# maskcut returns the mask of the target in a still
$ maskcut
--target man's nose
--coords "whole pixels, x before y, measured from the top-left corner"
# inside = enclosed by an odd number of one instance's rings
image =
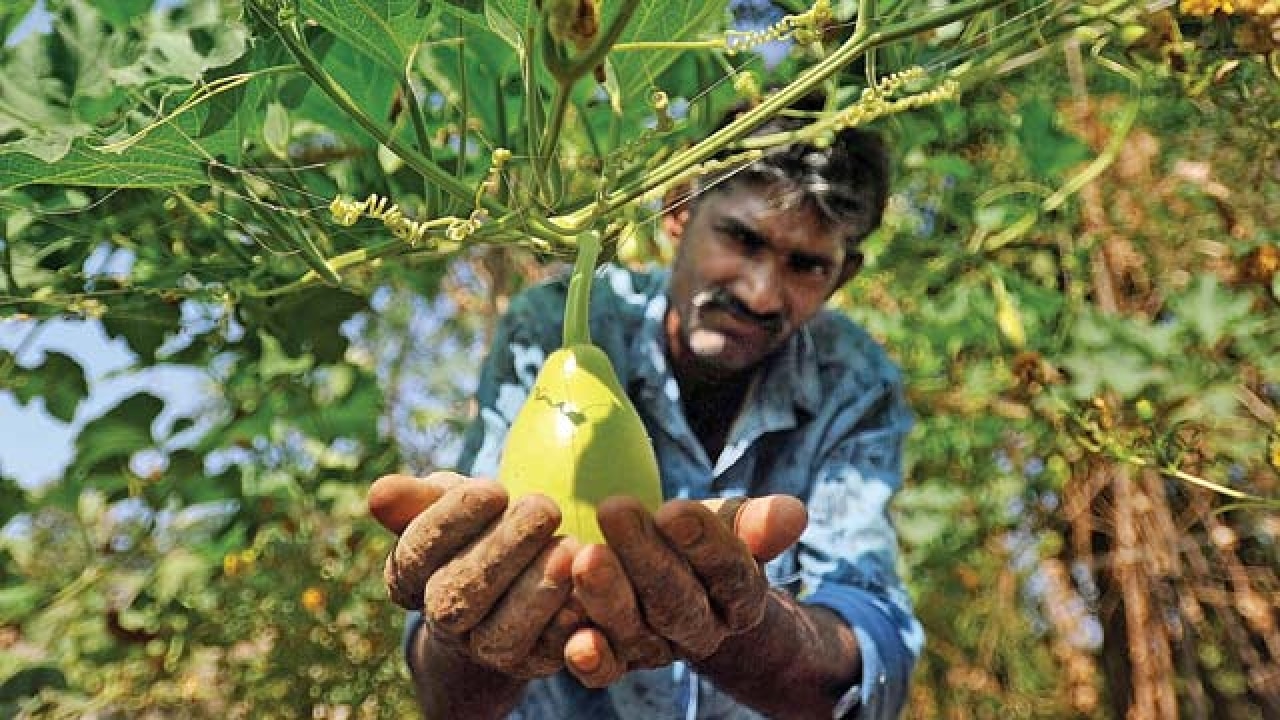
[[[781,273],[776,260],[766,254],[747,263],[742,276],[739,297],[749,310],[759,316],[777,315],[783,311],[784,301]]]

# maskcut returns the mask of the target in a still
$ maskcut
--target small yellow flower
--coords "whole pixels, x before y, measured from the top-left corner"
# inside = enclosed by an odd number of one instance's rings
[[[1186,15],[1197,16],[1209,16],[1220,10],[1231,12],[1231,4],[1230,0],[1181,0],[1179,8],[1182,13]]]
[[[326,602],[326,598],[322,590],[316,587],[312,586],[305,589],[301,595],[301,605],[308,611],[312,613],[319,613],[325,608]]]

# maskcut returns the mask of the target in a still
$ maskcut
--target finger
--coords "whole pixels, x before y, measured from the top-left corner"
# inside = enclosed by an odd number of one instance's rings
[[[429,577],[465,546],[483,532],[504,511],[508,496],[499,484],[483,481],[461,482],[445,492],[437,501],[415,517],[405,529],[393,551],[389,554],[384,572],[384,578],[394,601],[406,609],[417,610],[423,607],[424,589]]]
[[[499,522],[492,525],[478,538],[427,580],[425,616],[435,629],[458,636],[474,627],[490,610],[495,603],[552,538],[561,521],[560,509],[546,496],[534,494],[521,497]]]
[[[614,652],[604,634],[594,627],[586,627],[578,630],[570,637],[565,646],[565,667],[585,686],[591,688],[603,688],[620,678],[625,671],[625,667]]]
[[[735,535],[733,530],[699,502],[690,500],[675,500],[664,504],[654,516],[655,525],[672,547],[679,550],[698,577],[729,632],[737,634],[753,627],[763,618],[768,587],[767,579],[745,544]]]
[[[598,520],[604,534],[631,582],[648,626],[678,647],[688,657],[699,660],[711,654],[726,635],[700,583],[682,557],[674,552],[661,537],[648,512],[636,499],[626,496],[615,496],[605,500],[598,506]]]
[[[527,657],[523,666],[512,672],[516,676],[528,679],[550,676],[563,668],[565,663],[565,647],[572,634],[585,625],[585,611],[574,597],[570,596],[565,604],[555,615]]]
[[[753,557],[762,562],[770,561],[798,541],[807,524],[807,510],[800,500],[792,496],[779,494],[756,498],[717,498],[700,501],[704,506],[719,517],[747,546]]]
[[[615,553],[607,545],[589,545],[579,551],[573,561],[573,580],[575,596],[582,604],[591,622],[604,633],[612,648],[628,669],[661,667],[670,663],[673,657],[669,645],[645,625],[632,587]]]
[[[370,488],[367,498],[367,505],[372,514],[385,528],[399,535],[417,515],[437,501],[447,491],[465,481],[464,476],[448,472],[436,472],[424,478],[398,474],[387,475],[377,479]]]
[[[577,544],[572,538],[560,538],[552,541],[520,575],[490,613],[470,632],[469,641],[473,655],[497,669],[508,671],[521,665],[552,619],[568,598],[573,588],[571,569]]]

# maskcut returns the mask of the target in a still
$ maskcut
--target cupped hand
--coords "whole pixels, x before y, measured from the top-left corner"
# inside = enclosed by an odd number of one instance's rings
[[[393,600],[406,609],[423,611],[426,629],[436,641],[496,670],[518,677],[541,677],[563,668],[564,648],[570,636],[580,625],[584,614],[571,599],[571,567],[579,545],[572,539],[554,537],[562,516],[554,502],[542,495],[527,495],[509,506],[507,493],[496,483],[443,472],[420,478],[392,474],[378,479],[370,489],[368,503],[372,514],[388,529],[401,535],[386,562],[385,580]]]
[[[669,501],[651,516],[634,498],[611,498],[600,505],[597,515],[608,545],[588,545],[578,552],[572,564],[574,595],[592,622],[572,634],[565,647],[566,666],[583,684],[593,687],[607,686],[628,670],[666,665],[676,657],[697,661],[711,655],[727,637],[753,629],[763,618],[769,586],[760,566],[796,542],[808,521],[803,503],[789,496],[777,495],[740,501]]]

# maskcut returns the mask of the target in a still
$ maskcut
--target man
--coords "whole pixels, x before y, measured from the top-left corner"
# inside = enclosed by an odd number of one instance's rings
[[[592,339],[606,351],[655,444],[667,503],[652,515],[628,497],[605,501],[597,515],[609,544],[583,546],[555,535],[559,510],[546,497],[530,496],[511,504],[497,484],[472,478],[494,477],[507,431],[546,357],[559,345],[566,284],[546,283],[517,296],[500,324],[480,380],[478,417],[470,428],[457,474],[381,478],[371,491],[370,506],[384,523],[403,534],[387,565],[387,582],[396,601],[415,611],[407,639],[408,660],[426,718],[451,718],[892,718],[900,711],[923,636],[895,572],[896,538],[886,511],[900,484],[901,445],[910,425],[898,371],[864,332],[823,305],[860,268],[859,242],[879,224],[887,195],[887,159],[875,136],[851,129],[823,149],[792,144],[750,165],[704,181],[664,217],[664,229],[680,244],[670,274],[605,267],[592,289]],[[779,117],[756,133],[791,130],[792,121]]]

